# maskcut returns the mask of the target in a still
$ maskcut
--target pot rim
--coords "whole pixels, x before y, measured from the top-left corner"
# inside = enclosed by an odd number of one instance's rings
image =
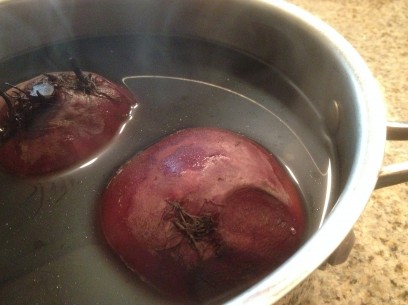
[[[339,197],[330,213],[320,228],[289,260],[267,277],[245,292],[228,302],[226,304],[270,304],[280,299],[304,280],[330,256],[347,236],[362,213],[375,187],[383,161],[386,138],[386,117],[384,101],[377,82],[363,59],[352,45],[332,27],[303,9],[282,0],[256,0],[267,5],[313,31],[317,34],[336,50],[337,54],[346,64],[355,78],[359,90],[357,98],[358,104],[358,115],[361,120],[358,125],[359,141],[354,162],[348,179]]]
[[[283,0],[253,0],[253,5],[257,5],[270,8],[313,32],[335,50],[336,54],[346,65],[355,80],[354,84],[358,89],[357,103],[356,107],[359,120],[357,133],[360,139],[356,152],[356,156],[348,179],[334,207],[320,228],[294,255],[275,271],[246,291],[226,303],[229,304],[272,304],[280,299],[304,280],[326,260],[336,249],[351,230],[363,211],[375,187],[380,170],[382,166],[386,137],[386,122],[385,109],[382,96],[377,83],[363,59],[345,38],[324,22],[302,9]],[[12,0],[0,0],[0,4],[12,3]],[[237,2],[248,2],[248,0],[233,0]],[[18,0],[23,2],[28,0]]]

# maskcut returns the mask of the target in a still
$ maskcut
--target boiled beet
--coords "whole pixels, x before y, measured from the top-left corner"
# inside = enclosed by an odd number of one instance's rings
[[[44,175],[68,168],[89,158],[106,145],[118,132],[121,126],[128,118],[132,105],[136,103],[129,91],[94,73],[83,72],[76,69],[75,72],[60,72],[41,75],[15,86],[9,85],[10,89],[6,93],[1,92],[0,105],[0,167],[13,174],[28,177]]]
[[[144,280],[160,290],[177,297],[197,302],[207,300],[247,286],[273,270],[288,258],[299,246],[302,240],[305,224],[303,207],[299,192],[280,163],[264,148],[245,137],[229,131],[215,128],[192,128],[183,130],[166,137],[137,155],[121,168],[112,179],[103,194],[101,202],[101,221],[103,232],[109,244],[125,263]]]

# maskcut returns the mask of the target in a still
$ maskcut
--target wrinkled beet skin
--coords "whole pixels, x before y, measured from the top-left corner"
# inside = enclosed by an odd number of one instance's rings
[[[210,299],[234,289],[248,285],[274,269],[292,254],[300,246],[305,225],[304,212],[299,192],[277,160],[261,146],[242,136],[225,130],[213,128],[193,128],[180,131],[165,138],[137,155],[122,167],[112,179],[103,194],[101,204],[101,221],[103,232],[109,244],[128,266],[150,284],[171,295],[196,302]],[[212,215],[217,228],[203,240],[197,240],[195,247],[187,236],[177,229],[169,202],[178,202],[192,216]]]
[[[25,177],[30,177],[43,175],[66,169],[89,158],[107,144],[118,132],[121,126],[128,117],[131,107],[135,102],[130,92],[99,75],[87,72],[82,72],[86,75],[92,75],[98,94],[87,94],[83,91],[63,88],[57,88],[51,105],[47,106],[34,116],[28,127],[17,131],[0,147],[0,167],[13,174]],[[34,84],[40,83],[46,76],[41,75],[16,86],[25,92],[30,91]],[[0,120],[3,127],[7,112],[7,108],[4,102],[0,100]],[[59,77],[63,76],[75,78],[74,72],[57,72],[47,74]],[[16,89],[9,89],[8,93]]]

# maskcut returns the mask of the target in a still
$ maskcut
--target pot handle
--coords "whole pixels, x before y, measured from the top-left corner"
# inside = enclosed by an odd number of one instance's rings
[[[383,166],[380,172],[375,189],[377,189],[405,182],[408,182],[408,161],[405,162]],[[387,122],[387,140],[396,141],[404,140],[408,140],[408,123],[396,122]]]
[[[375,189],[381,188],[394,185],[405,182],[408,182],[408,161],[405,162],[383,166],[380,172]],[[331,265],[335,265],[340,264],[346,261],[353,246],[355,241],[355,236],[353,230],[351,231],[344,240],[326,261]],[[408,123],[396,122],[387,122],[387,140],[394,141],[408,140]]]

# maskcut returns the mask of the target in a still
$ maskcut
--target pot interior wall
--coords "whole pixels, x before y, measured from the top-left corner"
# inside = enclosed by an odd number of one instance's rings
[[[273,11],[265,11],[260,3],[250,4],[246,1],[159,1],[153,5],[151,1],[98,1],[97,6],[88,1],[17,1],[0,3],[0,78],[13,84],[51,70],[56,71],[70,69],[66,59],[75,55],[84,70],[97,72],[127,86],[139,100],[140,105],[120,136],[88,166],[82,166],[49,178],[29,181],[0,173],[0,183],[10,191],[1,194],[0,221],[5,224],[0,231],[0,238],[7,246],[0,251],[0,294],[17,304],[34,299],[45,302],[53,299],[86,302],[100,298],[106,302],[116,303],[135,298],[149,304],[166,302],[140,282],[113,257],[103,244],[98,228],[97,211],[98,196],[114,170],[134,154],[171,132],[186,127],[211,125],[231,129],[253,138],[275,154],[293,175],[305,199],[310,236],[315,232],[337,198],[351,170],[359,134],[353,79],[335,52],[323,43],[319,36],[289,17]]]

